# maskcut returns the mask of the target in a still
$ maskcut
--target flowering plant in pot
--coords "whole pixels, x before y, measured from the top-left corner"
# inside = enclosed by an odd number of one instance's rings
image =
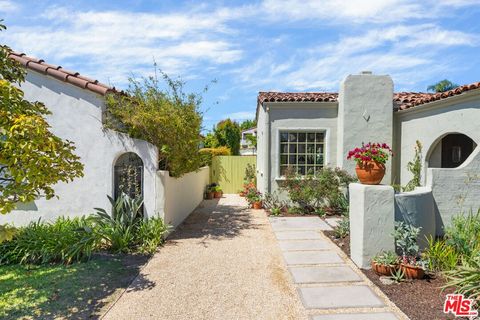
[[[421,228],[401,221],[395,223],[395,230],[393,234],[396,245],[402,253],[400,268],[401,268],[408,279],[422,279],[425,274],[425,268],[423,263],[419,258],[419,247],[417,241]]]
[[[347,158],[349,160],[353,159],[356,163],[356,172],[359,179],[362,184],[375,185],[380,183],[385,173],[385,165],[389,158],[393,153],[390,147],[385,143],[372,143],[370,142],[366,144],[362,143],[362,147],[349,150]]]
[[[400,262],[399,258],[395,252],[391,251],[385,251],[387,252],[382,252],[373,257],[371,262],[372,270],[378,275],[389,276],[396,272],[399,267]]]
[[[262,196],[260,192],[255,188],[250,188],[248,191],[247,195],[246,193],[246,198],[250,205],[253,209],[261,209],[262,207]]]
[[[205,197],[208,200],[210,200],[214,198],[214,188],[216,184],[213,183],[206,186]]]

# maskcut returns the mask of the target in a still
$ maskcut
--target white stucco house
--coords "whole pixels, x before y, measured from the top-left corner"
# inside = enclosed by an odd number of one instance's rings
[[[256,148],[247,137],[250,136],[256,136],[257,134],[257,128],[249,128],[251,129],[243,130],[241,133],[240,148],[240,155],[256,155]]]
[[[416,139],[423,143],[423,158],[422,187],[405,196],[422,200],[412,200],[408,208],[400,208],[399,211],[429,212],[420,214],[420,218],[427,221],[421,223],[441,235],[444,225],[448,224],[452,215],[471,208],[476,211],[480,205],[480,150],[477,146],[480,141],[480,82],[464,86],[442,93],[394,92],[394,83],[389,75],[375,75],[370,72],[345,77],[341,83],[339,93],[316,92],[302,93],[272,92],[259,92],[257,110],[258,145],[257,158],[257,178],[259,190],[263,193],[278,191],[285,169],[289,166],[295,167],[300,175],[324,166],[341,167],[354,174],[355,162],[346,160],[348,151],[364,142],[383,142],[392,145],[395,155],[389,162],[383,184],[406,184],[412,177],[406,164],[413,159]],[[406,194],[397,194],[399,199]]]
[[[84,177],[75,179],[72,183],[59,183],[54,187],[59,198],[47,200],[40,198],[30,203],[18,204],[17,209],[6,215],[0,215],[0,224],[9,223],[23,225],[35,219],[52,220],[60,216],[77,216],[91,214],[95,207],[110,209],[110,205],[106,196],[116,197],[121,190],[128,193],[135,192],[143,196],[144,202],[144,212],[147,216],[160,215],[167,222],[176,226],[195,208],[202,199],[205,185],[208,184],[208,168],[204,168],[198,172],[188,174],[180,179],[171,178],[167,172],[158,170],[158,151],[157,147],[145,141],[131,138],[127,135],[103,127],[103,120],[105,109],[105,94],[118,92],[114,88],[58,66],[49,64],[21,53],[12,52],[9,57],[17,61],[27,69],[26,81],[20,87],[27,100],[43,102],[52,113],[47,119],[53,133],[59,137],[75,142],[76,152],[84,166]],[[125,189],[125,167],[134,168],[129,179],[133,179],[136,190]]]

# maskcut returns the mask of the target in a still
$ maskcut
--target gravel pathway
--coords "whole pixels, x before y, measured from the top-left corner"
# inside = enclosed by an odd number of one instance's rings
[[[245,200],[236,195],[226,195],[219,200],[207,200],[172,234],[169,240],[149,262],[129,288],[102,319],[303,319],[307,319],[306,311],[303,307],[283,261],[280,249],[265,213],[261,210],[247,210]]]

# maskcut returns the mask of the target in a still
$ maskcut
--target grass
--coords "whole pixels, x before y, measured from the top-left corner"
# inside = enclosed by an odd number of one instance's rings
[[[82,263],[75,263],[68,266],[60,265],[21,266],[17,265],[0,266],[0,319],[81,319],[98,316],[102,309],[112,301],[121,288],[126,288],[138,273],[140,266],[146,261],[146,257],[121,255],[95,255],[92,260]]]

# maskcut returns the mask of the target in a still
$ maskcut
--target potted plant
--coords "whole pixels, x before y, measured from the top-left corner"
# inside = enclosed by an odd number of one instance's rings
[[[387,252],[382,252],[373,257],[371,263],[372,270],[378,275],[390,276],[396,272],[399,267],[399,258],[395,252],[391,251],[385,251]]]
[[[372,143],[370,142],[366,144],[362,143],[362,147],[350,150],[347,157],[348,160],[353,159],[356,163],[356,172],[358,178],[362,184],[373,185],[380,184],[385,174],[385,165],[389,158],[393,153],[390,147],[385,143]]]
[[[419,247],[417,242],[417,238],[420,232],[421,228],[402,222],[396,222],[395,227],[394,236],[396,245],[402,253],[400,268],[402,269],[407,279],[422,279],[425,274],[425,269],[421,260],[418,259],[419,255]]]
[[[212,183],[208,185],[207,184],[206,191],[206,199],[210,200],[214,198],[215,196],[215,189],[217,185],[216,183]]]
[[[255,209],[261,209],[262,207],[262,197],[260,192],[254,188],[250,188],[248,191],[248,193],[246,195],[247,200],[252,208]]]
[[[218,185],[216,185],[213,189],[214,194],[214,198],[221,198],[223,193],[222,190],[222,188]]]

